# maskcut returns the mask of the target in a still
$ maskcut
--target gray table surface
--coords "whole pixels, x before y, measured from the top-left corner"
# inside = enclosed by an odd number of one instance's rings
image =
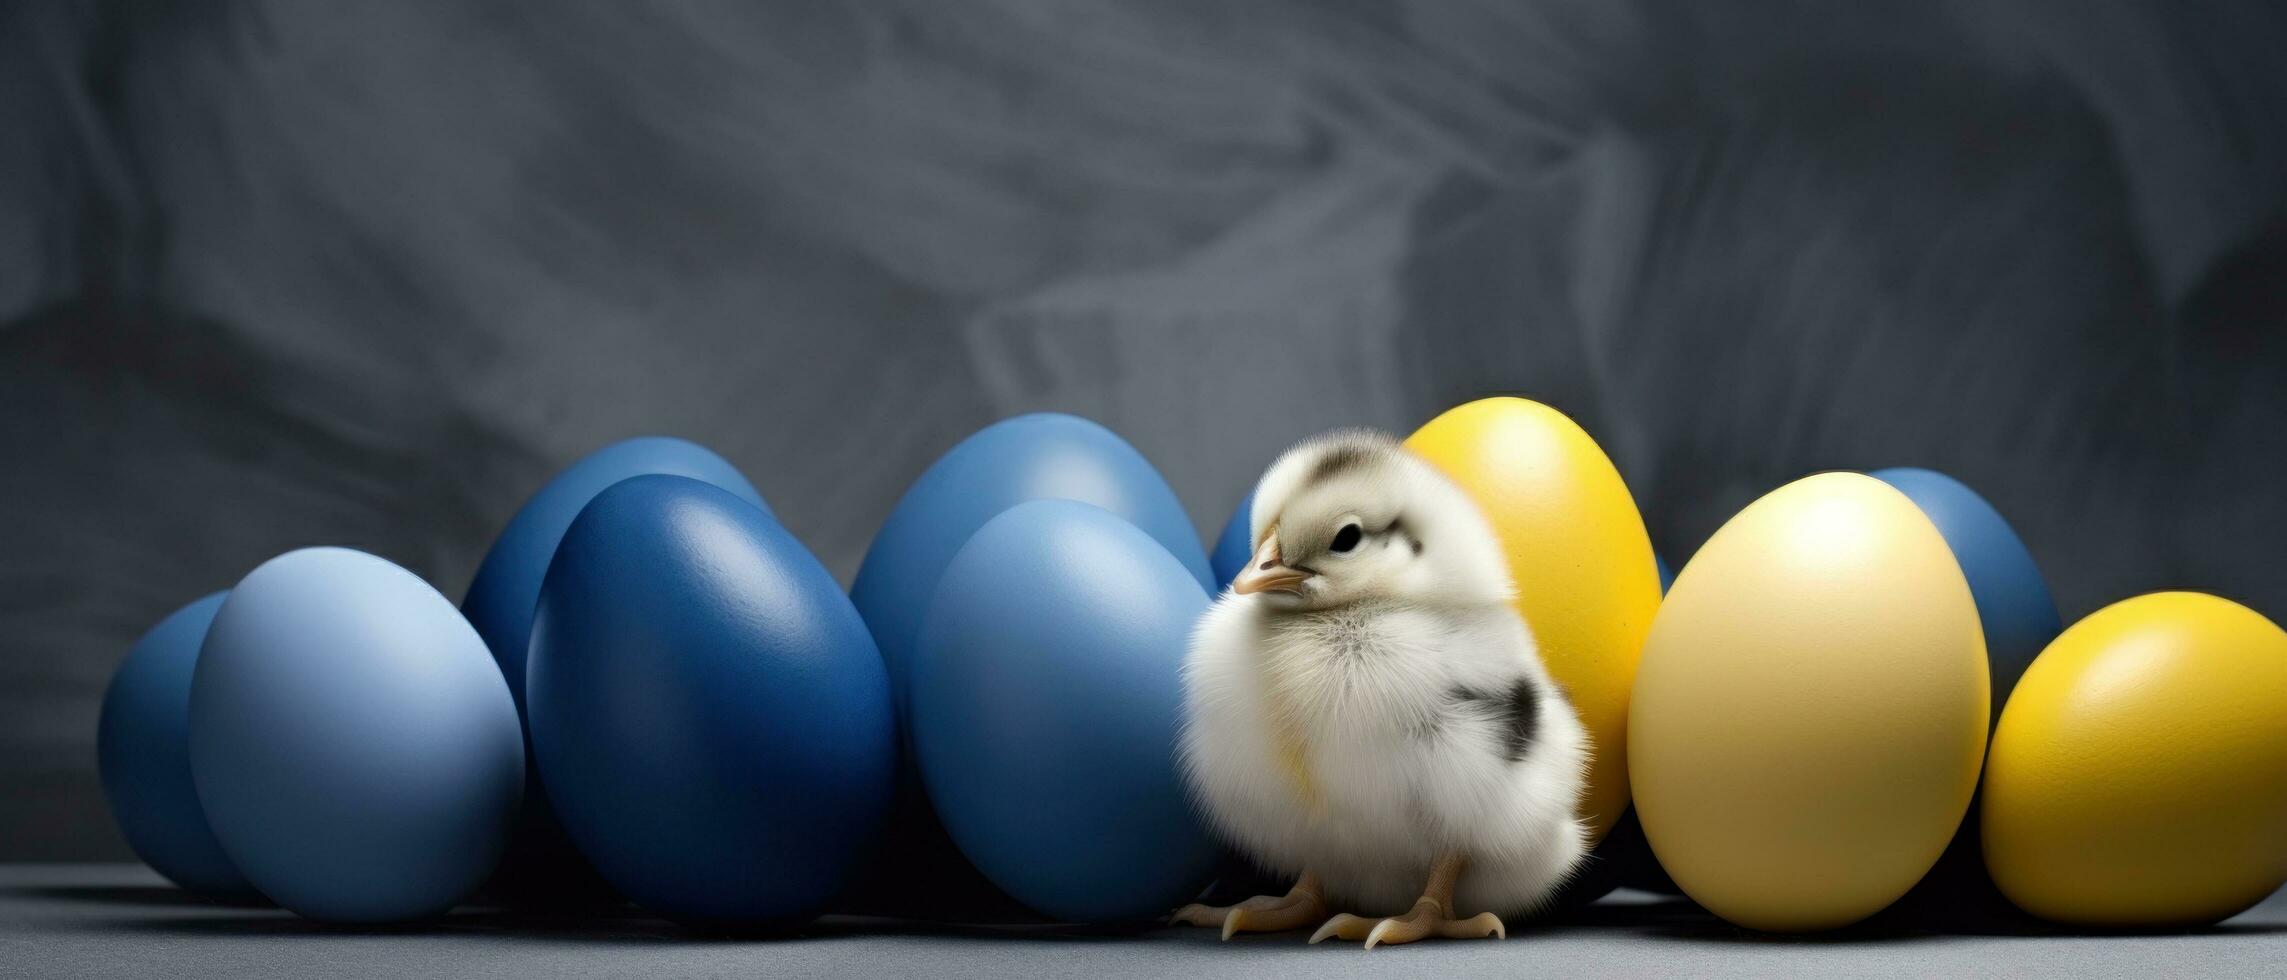
[[[158,976],[777,977],[821,976],[983,978],[1022,976],[1133,977],[1572,976],[2287,976],[2287,892],[2220,926],[2183,934],[2126,936],[1974,935],[1860,931],[1829,937],[1775,938],[1741,932],[1681,901],[1624,891],[1563,920],[1514,930],[1507,941],[1450,942],[1365,951],[1352,944],[1305,945],[1300,934],[1247,937],[1221,944],[1211,930],[947,927],[855,918],[821,919],[790,938],[705,937],[634,912],[570,921],[472,907],[415,927],[351,929],[309,923],[275,909],[214,904],[183,894],[138,865],[0,865],[0,977]]]

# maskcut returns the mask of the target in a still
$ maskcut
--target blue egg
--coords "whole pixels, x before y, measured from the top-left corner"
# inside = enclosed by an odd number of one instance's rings
[[[864,624],[827,571],[776,521],[741,496],[697,480],[657,475],[627,479],[598,494],[568,529],[546,576],[535,616],[527,680],[533,753],[565,830],[606,880],[630,898],[670,917],[707,922],[767,922],[812,914],[841,887],[882,819],[893,787],[895,732],[884,668]]]
[[[1675,576],[1673,572],[1663,559],[1655,555],[1655,564],[1661,590],[1664,596],[1672,585]]]
[[[209,626],[228,593],[220,591],[180,608],[159,622],[135,643],[109,683],[102,705],[98,731],[98,759],[101,782],[120,831],[139,858],[184,889],[218,895],[247,896],[253,891],[214,837],[197,796],[190,766],[188,732],[191,679]]]
[[[1210,565],[1213,576],[1214,587],[1226,586],[1233,581],[1253,555],[1253,542],[1251,538],[1251,508],[1252,491],[1243,498],[1220,533],[1210,557]]]
[[[1133,523],[1167,549],[1203,588],[1216,588],[1195,528],[1166,482],[1132,446],[1095,422],[1063,414],[1029,414],[998,422],[968,437],[936,461],[907,491],[878,533],[856,576],[850,595],[881,648],[898,705],[904,705],[908,696],[907,669],[924,611],[947,564],[974,531],[1005,509],[1032,499],[1070,499],[1095,504]]]
[[[446,911],[481,882],[497,861],[522,794],[524,753],[513,702],[482,641],[451,603],[418,577],[378,557],[343,548],[308,548],[273,558],[242,579],[217,611],[198,658],[191,687],[189,749],[197,791],[215,835],[232,861],[252,884],[283,907],[309,918],[350,922],[400,921]]]
[[[525,665],[534,609],[544,575],[564,533],[581,509],[604,488],[632,476],[667,473],[709,482],[768,512],[769,508],[752,485],[726,460],[696,443],[669,437],[641,437],[611,444],[576,461],[537,491],[510,520],[481,564],[462,603],[462,610],[492,652],[515,700],[520,718],[525,714]],[[552,903],[583,900],[606,892],[565,838],[528,756],[524,812],[501,871],[503,890],[517,898]]]
[[[723,458],[695,443],[671,437],[639,437],[612,444],[579,459],[539,489],[511,519],[481,563],[463,602],[463,612],[494,654],[522,712],[524,701],[525,661],[534,609],[545,573],[563,535],[579,512],[603,489],[632,476],[666,473],[704,481],[730,492],[769,514],[770,508],[743,475]]]
[[[1112,921],[1162,914],[1200,889],[1221,852],[1196,821],[1177,772],[1176,749],[1181,702],[1179,673],[1193,625],[1209,604],[1191,570],[1133,524],[1090,504],[1049,499],[1017,505],[983,525],[949,563],[919,637],[911,703],[914,749],[929,797],[960,850],[997,886],[1042,914],[1068,921]]]
[[[1904,492],[1938,528],[1964,572],[1985,634],[1991,682],[1991,715],[1997,720],[2011,690],[2028,665],[2062,630],[2061,620],[2050,592],[2030,552],[1999,512],[1966,485],[1941,473],[1919,468],[1890,468],[1869,474]]]

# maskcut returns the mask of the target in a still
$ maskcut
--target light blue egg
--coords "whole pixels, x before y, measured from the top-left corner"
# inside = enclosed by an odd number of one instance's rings
[[[119,829],[139,858],[185,889],[218,895],[247,897],[254,891],[215,840],[197,796],[189,760],[188,729],[191,683],[201,644],[227,593],[218,591],[181,608],[160,621],[137,641],[114,675],[103,699],[98,731],[98,759],[101,781]]]
[[[307,548],[273,558],[239,581],[217,612],[198,658],[190,694],[189,751],[196,788],[214,833],[235,866],[266,896],[306,918],[350,922],[397,921],[443,912],[475,888],[494,867],[515,814],[523,785],[523,747],[513,701],[482,641],[452,604],[421,579],[381,558],[344,548]]]
[[[2052,595],[2029,550],[1998,511],[1968,486],[1942,473],[1920,468],[1889,468],[1870,473],[1906,494],[1938,528],[1960,565],[1970,587],[1986,641],[1990,677],[1992,718],[1997,720],[2010,692],[2029,664],[2063,629]]]
[[[1242,499],[1220,533],[1210,557],[1210,561],[1215,587],[1226,586],[1236,578],[1253,554],[1253,543],[1250,535],[1252,490]]]
[[[862,621],[831,576],[791,534],[743,498],[698,480],[654,474],[625,480],[599,493],[571,526],[545,579],[534,627],[528,682],[533,750],[565,828],[610,884],[646,907],[685,920],[741,923],[802,917],[817,911],[855,868],[888,806],[895,763],[895,732],[884,668]]]
[[[1101,508],[1068,500],[1021,503],[984,524],[949,563],[918,639],[911,709],[915,753],[930,800],[962,852],[997,886],[1042,914],[1068,921],[1110,921],[1160,915],[1200,889],[1221,853],[1197,822],[1177,772],[1176,747],[1181,705],[1180,672],[1191,629],[1209,603],[1191,570],[1138,528]]]
[[[1134,524],[1168,551],[1202,588],[1216,588],[1196,530],[1167,483],[1133,447],[1097,423],[1063,414],[1028,414],[992,424],[953,447],[918,478],[885,521],[857,574],[850,596],[879,644],[899,706],[907,703],[907,668],[925,609],[948,562],[977,529],[1004,510],[1032,499],[1069,499],[1094,504]]]

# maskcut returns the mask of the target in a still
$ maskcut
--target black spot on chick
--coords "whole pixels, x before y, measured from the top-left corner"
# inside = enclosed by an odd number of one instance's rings
[[[1521,761],[1530,749],[1536,734],[1538,719],[1539,691],[1530,677],[1521,677],[1505,690],[1488,691],[1466,686],[1455,687],[1451,696],[1462,705],[1476,707],[1489,713],[1498,725],[1505,756],[1511,762]]]
[[[1372,451],[1365,447],[1353,445],[1338,445],[1328,450],[1318,461],[1307,482],[1319,483],[1350,469],[1364,465],[1374,457]]]

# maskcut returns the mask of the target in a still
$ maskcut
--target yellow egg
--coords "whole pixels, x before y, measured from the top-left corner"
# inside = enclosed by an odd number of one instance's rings
[[[1716,532],[1675,579],[1646,642],[1629,717],[1630,760],[1637,813],[1658,860],[1689,896],[1736,925],[1775,932],[1841,927],[1880,910],[1912,887],[1936,861],[1961,822],[1975,788],[1987,735],[1989,684],[1984,642],[1970,589],[1942,535],[1909,498],[1880,480],[1854,473],[1825,473],[1784,485],[1747,507]]]
[[[1575,422],[1550,407],[1524,399],[1501,397],[1467,403],[1436,417],[1407,439],[1405,445],[1452,477],[1476,500],[1500,536],[1518,592],[1517,609],[1532,631],[1549,670],[1568,693],[1595,745],[1589,784],[1579,811],[1598,840],[1629,804],[1626,740],[1630,695],[1644,638],[1662,598],[1659,577],[1648,534],[1630,493],[1610,459]]]
[[[2287,633],[2262,616],[2231,601],[2199,593],[2164,592],[2123,600],[2088,616],[2055,639],[2028,668],[2003,710],[1984,778],[1982,829],[1987,866],[2005,895],[2029,913],[2057,921],[2098,926],[2180,926],[2217,922],[2253,905],[2287,882]]]

